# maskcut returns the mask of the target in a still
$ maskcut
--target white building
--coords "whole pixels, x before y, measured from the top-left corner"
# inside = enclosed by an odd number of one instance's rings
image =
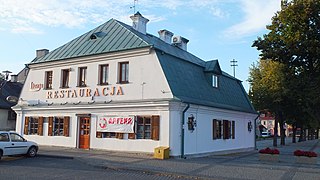
[[[188,40],[180,36],[174,36],[172,41],[173,33],[166,30],[159,31],[160,38],[146,33],[146,23],[149,21],[138,12],[132,17],[133,21],[132,27],[116,20],[112,19],[98,27],[80,36],[51,52],[47,50],[38,50],[38,56],[28,65],[30,70],[20,97],[20,102],[13,108],[17,113],[17,121],[16,130],[29,139],[35,141],[41,145],[63,146],[79,148],[152,153],[157,146],[170,146],[170,156],[200,155],[214,152],[237,151],[250,150],[254,148],[255,138],[253,127],[257,114],[249,101],[246,93],[240,81],[221,71],[217,60],[204,61],[186,51]]]

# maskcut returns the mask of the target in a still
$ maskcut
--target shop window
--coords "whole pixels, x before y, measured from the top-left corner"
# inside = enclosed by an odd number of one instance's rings
[[[70,69],[63,69],[62,71],[61,86],[63,88],[69,88],[69,77]]]
[[[52,89],[52,80],[53,72],[51,71],[46,71],[45,74],[45,89]]]
[[[222,124],[221,120],[216,120],[215,118],[213,121],[213,139],[221,139],[222,137]]]
[[[123,133],[108,132],[97,132],[96,134],[96,138],[114,138],[123,139]]]
[[[70,117],[66,116],[64,117],[49,117],[48,120],[49,118],[48,136],[64,136],[68,137],[69,135],[69,129]]]
[[[129,133],[128,136],[129,139],[146,139],[159,140],[159,125],[160,117],[158,116],[137,116],[136,118],[135,129],[135,133]]]
[[[128,83],[129,81],[128,77],[129,75],[129,62],[123,62],[119,63],[119,83],[124,84],[124,83]]]
[[[29,135],[41,135],[42,137],[43,133],[43,117],[26,117],[25,120],[24,134]]]
[[[99,84],[102,85],[107,85],[108,83],[109,74],[108,76],[109,73],[109,65],[107,64],[105,65],[100,65],[99,68]]]
[[[79,69],[78,84],[79,87],[85,87],[87,86],[86,82],[87,74],[87,67],[80,67]]]

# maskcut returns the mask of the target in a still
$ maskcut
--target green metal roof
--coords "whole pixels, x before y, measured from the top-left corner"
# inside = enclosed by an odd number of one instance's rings
[[[179,59],[167,54],[164,54],[158,51],[157,54],[162,67],[172,92],[174,96],[184,102],[210,106],[220,108],[232,110],[252,113],[256,113],[256,112],[251,104],[245,91],[240,81],[236,79],[224,72],[219,75],[218,88],[213,87],[210,80],[208,80],[208,75],[212,75],[217,73],[211,72],[205,72],[207,66],[199,66],[195,64],[189,63],[187,61]],[[217,69],[219,66],[217,61],[215,61],[217,67],[213,67],[210,69]]]
[[[92,30],[76,38],[62,46],[54,50],[46,55],[39,58],[35,58],[30,64],[52,61],[84,56],[99,54],[118,51],[125,50],[150,46],[149,44],[138,36],[135,35],[130,29],[126,28],[119,22],[113,19],[112,19],[107,22]],[[91,37],[95,36],[95,38]]]
[[[35,58],[30,64],[41,63],[50,61],[65,60],[71,58],[126,50],[147,47],[153,47],[155,50],[174,97],[179,99],[184,102],[188,103],[192,103],[245,112],[256,113],[250,102],[246,93],[240,81],[233,77],[222,71],[217,60],[208,61],[204,61],[188,52],[165,42],[157,37],[150,34],[143,34],[135,30],[130,26],[119,21],[112,19],[107,22],[92,30],[78,37],[64,45],[54,50],[46,55],[39,58]],[[210,78],[213,74],[219,75],[219,88],[212,87]]]

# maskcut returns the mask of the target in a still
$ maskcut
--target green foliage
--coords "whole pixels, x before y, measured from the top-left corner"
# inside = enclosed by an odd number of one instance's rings
[[[286,69],[278,80],[286,82],[277,82],[272,80],[278,79],[271,74],[275,70],[269,69],[267,73],[261,74],[261,76],[267,78],[265,84],[273,84],[268,91],[271,93],[270,98],[274,98],[278,102],[286,102],[281,105],[282,110],[286,112],[287,118],[295,119],[292,122],[305,123],[307,118],[309,124],[319,124],[320,112],[317,110],[320,105],[320,44],[320,0],[292,0],[291,2],[283,1],[282,8],[272,19],[272,24],[267,26],[269,33],[257,38],[254,42],[252,46],[261,51],[260,55],[262,59],[271,59],[284,65]]]
[[[283,102],[285,96],[288,91],[287,90],[284,83],[285,81],[285,71],[286,69],[284,65],[278,62],[269,60],[260,60],[256,66],[254,63],[250,69],[249,79],[248,80],[251,86],[250,92],[249,93],[249,97],[255,107],[260,110],[267,109],[270,111],[274,112],[279,109],[280,106]]]

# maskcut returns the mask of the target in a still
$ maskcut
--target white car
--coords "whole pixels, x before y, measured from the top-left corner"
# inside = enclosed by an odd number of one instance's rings
[[[267,131],[268,132],[263,132],[261,133],[261,137],[270,137],[271,135],[271,133]]]
[[[0,131],[0,160],[2,156],[19,155],[26,155],[30,157],[35,157],[38,151],[38,146],[35,142],[29,141],[28,141],[18,134],[14,132]]]

